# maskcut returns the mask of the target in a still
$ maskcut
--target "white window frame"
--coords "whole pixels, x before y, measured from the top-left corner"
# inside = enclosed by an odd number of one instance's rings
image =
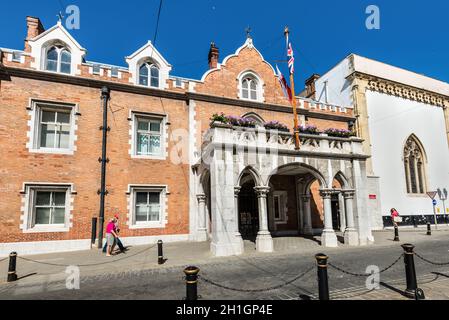
[[[73,74],[73,55],[71,51],[68,47],[62,45],[54,44],[49,46],[45,49],[43,63],[43,70],[47,72],[58,73],[62,74],[69,75]],[[48,56],[48,52],[54,48],[55,48],[57,52],[57,59],[56,63],[57,65],[57,69],[56,71],[50,70],[47,69]],[[62,54],[65,50],[66,51],[70,54],[70,71],[69,73],[61,72],[62,58]]]
[[[265,101],[264,96],[264,83],[260,77],[254,72],[249,70],[248,70],[239,74],[237,78],[238,82],[238,98],[242,100],[248,101],[259,102],[263,103]],[[256,99],[251,99],[251,89],[252,88],[248,87],[248,93],[249,95],[247,99],[243,95],[243,83],[247,78],[251,78],[252,80],[256,82]]]
[[[71,217],[72,205],[73,186],[64,184],[25,184],[23,193],[25,194],[25,202],[22,229],[24,233],[46,233],[65,232],[69,232],[71,227]],[[36,210],[35,201],[37,192],[66,192],[64,223],[61,224],[35,225]]]
[[[75,134],[76,130],[77,105],[73,104],[60,103],[37,100],[31,100],[30,105],[31,121],[30,125],[31,129],[30,134],[30,140],[28,146],[30,152],[37,153],[43,153],[60,154],[73,155],[76,149],[75,146],[75,142],[77,138]],[[42,111],[46,110],[54,112],[63,111],[70,114],[70,125],[69,148],[49,148],[41,147],[41,123]]]
[[[167,212],[167,205],[168,187],[163,185],[134,185],[128,187],[129,205],[129,211],[128,224],[130,229],[164,229],[168,222]],[[159,221],[136,222],[136,198],[138,192],[151,193],[151,192],[160,194],[160,204]]]
[[[131,154],[132,158],[140,159],[157,160],[167,160],[167,143],[168,145],[167,136],[167,117],[163,115],[158,114],[146,113],[132,112],[132,117],[131,150]],[[155,122],[160,123],[160,136],[161,150],[159,154],[138,154],[138,124],[139,120],[143,120],[149,122]]]
[[[138,75],[137,80],[137,84],[140,86],[152,88],[160,88],[161,86],[161,70],[159,66],[157,64],[150,61],[145,61],[138,66],[137,71]],[[148,82],[147,85],[141,84],[141,76],[140,71],[143,66],[145,66],[147,70],[148,74],[147,79]],[[153,86],[152,83],[152,77],[153,79],[151,72],[154,67],[158,70],[158,79],[157,77],[158,82],[157,86]]]

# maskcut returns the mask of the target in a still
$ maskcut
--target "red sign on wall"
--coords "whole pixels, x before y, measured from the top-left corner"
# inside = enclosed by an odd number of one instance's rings
[[[369,199],[372,200],[376,200],[377,199],[377,195],[369,195]]]

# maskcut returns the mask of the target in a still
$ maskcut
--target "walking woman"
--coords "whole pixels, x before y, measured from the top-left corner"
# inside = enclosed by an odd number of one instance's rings
[[[395,208],[390,209],[391,217],[393,224],[394,227],[398,227],[398,222],[402,222],[402,218],[400,216],[398,212]]]
[[[113,251],[116,244],[116,240],[118,236],[116,232],[116,219],[114,218],[115,219],[111,219],[106,228],[106,232],[107,248],[106,256],[109,257],[111,256]]]

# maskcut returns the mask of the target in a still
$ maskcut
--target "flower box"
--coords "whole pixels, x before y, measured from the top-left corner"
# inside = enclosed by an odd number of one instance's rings
[[[320,135],[321,133],[316,126],[311,125],[308,125],[304,126],[300,126],[296,129],[300,132],[298,133],[313,135]]]
[[[339,129],[331,128],[324,131],[324,133],[325,133],[330,137],[349,138],[355,136],[355,133],[352,131],[344,129]]]
[[[269,121],[264,124],[265,129],[268,130],[275,130],[283,132],[290,132],[290,131],[287,126],[283,124],[278,121]]]

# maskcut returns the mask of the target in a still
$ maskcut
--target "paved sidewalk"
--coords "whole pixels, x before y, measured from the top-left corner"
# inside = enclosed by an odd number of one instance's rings
[[[399,290],[405,290],[401,242],[392,242],[392,232],[375,232],[377,243],[371,246],[355,247],[342,246],[332,249],[320,247],[316,239],[286,238],[274,239],[276,252],[271,254],[262,254],[255,252],[253,243],[247,242],[245,255],[239,257],[221,258],[211,258],[208,243],[174,243],[165,245],[166,265],[157,266],[157,251],[155,247],[146,246],[133,248],[125,255],[107,258],[96,250],[72,253],[21,257],[18,261],[19,282],[0,284],[0,299],[57,299],[80,300],[87,299],[130,300],[181,300],[185,294],[185,286],[182,269],[187,265],[194,264],[200,267],[199,292],[203,300],[297,300],[307,296],[315,300],[318,290],[317,286],[315,253],[322,252],[328,254],[333,265],[355,273],[365,273],[368,266],[377,265],[382,270],[389,270],[381,274],[382,290],[367,293],[365,285],[366,277],[347,274],[333,267],[329,267],[329,283],[332,299],[404,299]],[[430,237],[425,235],[425,229],[401,233],[401,241],[416,244],[416,252],[429,260],[442,263],[449,260],[449,231],[437,231]],[[446,299],[449,289],[444,279],[449,277],[449,265],[435,265],[416,258],[416,267],[419,285],[430,299]],[[65,272],[68,264],[80,266],[80,290],[67,290],[66,283],[68,276]],[[1,262],[0,267],[0,278],[6,279],[7,262]],[[215,284],[207,283],[206,279],[212,280]],[[32,259],[38,263],[23,259]]]
[[[393,235],[390,230],[386,231],[374,232],[375,243],[369,246],[357,247],[351,247],[341,244],[339,248],[324,248],[319,245],[319,236],[312,239],[294,237],[274,238],[275,253],[269,254],[263,254],[256,252],[254,243],[245,241],[245,255],[238,257],[215,258],[210,253],[209,243],[198,243],[192,242],[172,243],[164,245],[164,254],[167,261],[162,267],[157,264],[157,245],[133,247],[125,254],[120,254],[109,258],[97,249],[85,251],[18,257],[17,264],[17,272],[20,279],[20,283],[24,285],[36,283],[61,281],[67,278],[65,271],[67,266],[79,266],[83,277],[128,272],[137,272],[145,270],[168,270],[174,268],[178,270],[189,265],[205,265],[231,263],[243,258],[250,258],[283,256],[293,253],[308,256],[313,260],[315,254],[323,251],[327,254],[335,256],[340,252],[365,252],[368,248],[391,247],[398,247],[400,243],[421,243],[439,238],[449,238],[449,230],[434,231],[433,236],[427,236],[425,228],[421,229],[402,230],[400,236],[401,242],[393,242]],[[0,286],[5,283],[8,265],[8,259],[0,262]]]

